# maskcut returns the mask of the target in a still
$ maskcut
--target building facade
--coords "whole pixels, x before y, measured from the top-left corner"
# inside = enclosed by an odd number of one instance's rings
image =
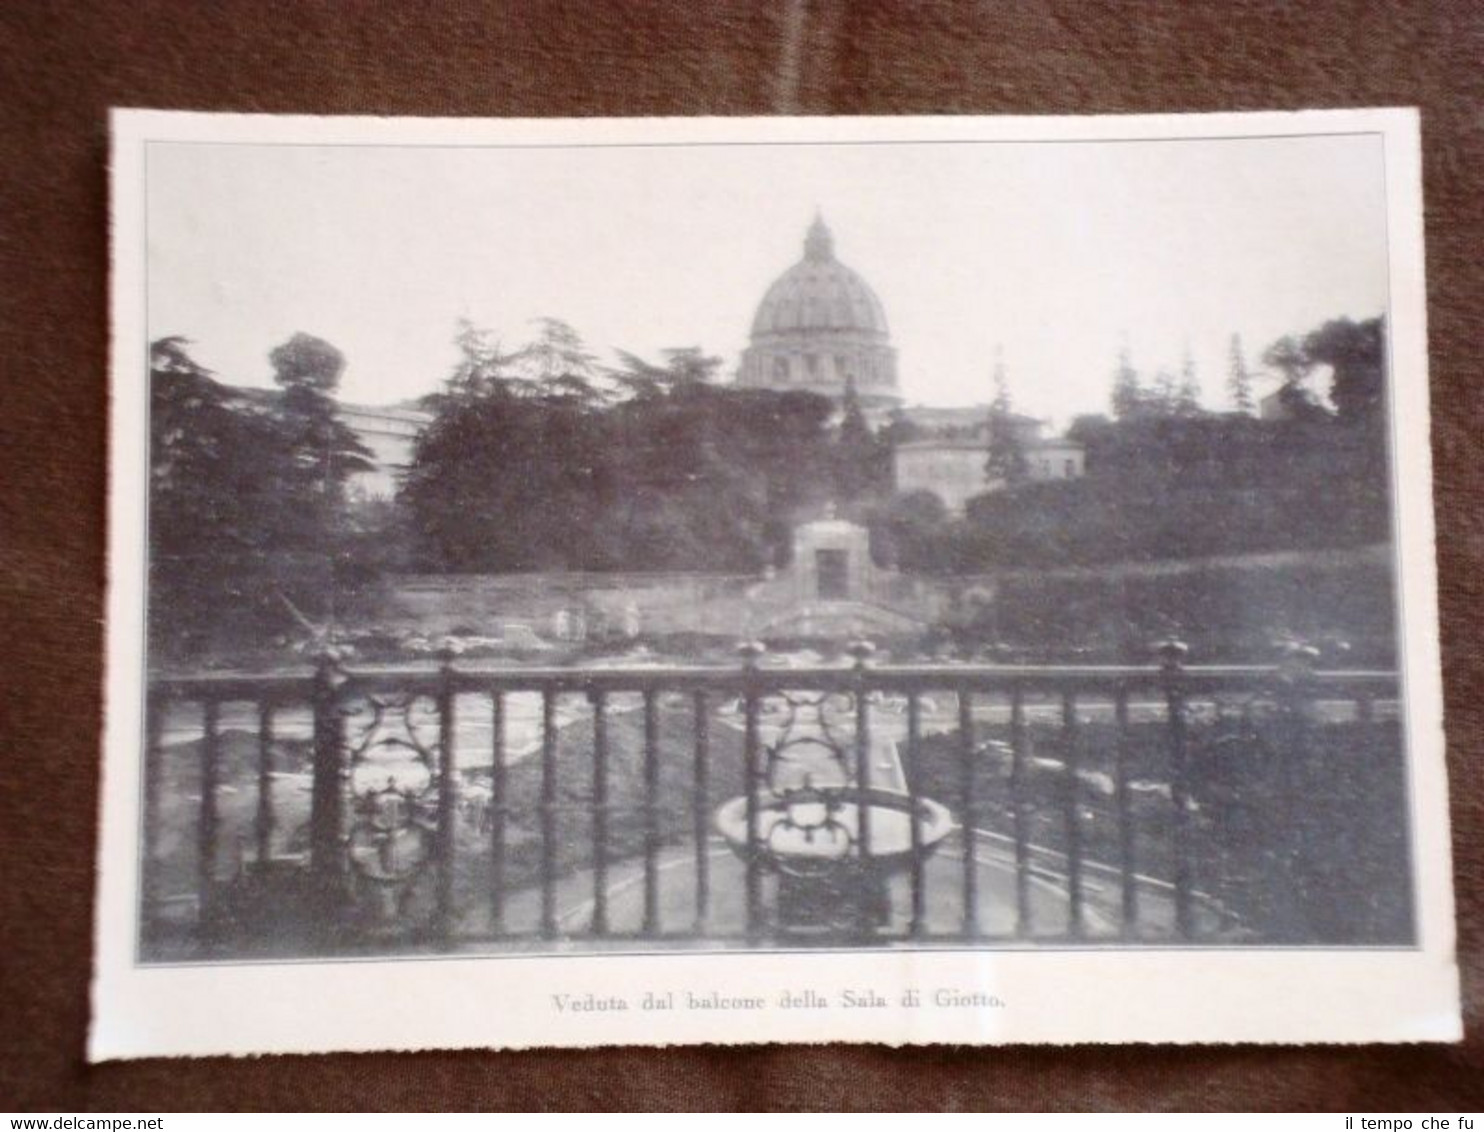
[[[1003,481],[990,479],[986,470],[990,447],[982,431],[965,435],[962,429],[897,444],[893,452],[894,486],[897,493],[930,492],[937,495],[951,513],[962,514],[970,498],[1002,489],[1007,485]],[[1018,416],[1015,430],[1027,463],[1027,478],[1031,483],[1075,479],[1085,475],[1085,451],[1083,446],[1064,437],[1042,437],[1043,422]]]
[[[396,494],[400,474],[411,464],[417,438],[433,417],[428,413],[404,406],[370,406],[342,402],[338,406],[338,416],[370,453],[371,469],[354,475],[347,486],[351,498],[358,501],[389,500]]]

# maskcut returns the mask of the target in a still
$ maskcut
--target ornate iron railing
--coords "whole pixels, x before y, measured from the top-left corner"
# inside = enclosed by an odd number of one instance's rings
[[[446,657],[435,667],[352,666],[326,655],[311,670],[267,675],[222,673],[160,676],[151,682],[143,779],[142,958],[479,946],[490,948],[1046,943],[1406,942],[1411,930],[1403,752],[1394,672],[1317,671],[1307,649],[1272,667],[1186,667],[1181,645],[1165,644],[1155,666],[874,665],[864,642],[841,665],[771,667],[760,644],[743,646],[740,667],[487,668]],[[1368,911],[1357,913],[1315,878],[1357,867]],[[1401,831],[1378,848],[1364,839],[1376,829]]]

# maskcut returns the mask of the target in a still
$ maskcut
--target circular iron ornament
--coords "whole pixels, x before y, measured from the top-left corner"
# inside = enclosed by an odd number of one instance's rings
[[[800,792],[812,793],[816,791],[843,790],[851,785],[853,776],[848,759],[839,746],[815,737],[802,737],[770,749],[765,778],[768,790],[781,798]]]
[[[356,877],[380,893],[379,901],[384,917],[396,920],[408,906],[415,885],[435,856],[438,795],[441,785],[436,769],[439,723],[436,699],[424,693],[370,694],[347,688],[339,699],[348,757],[347,773],[351,818],[345,841],[348,861]]]
[[[917,851],[909,828],[917,823],[922,850],[930,850],[950,832],[954,825],[947,808],[930,799],[917,799],[885,790],[850,790],[846,792],[800,792],[789,798],[765,797],[759,800],[758,840],[754,849],[748,850],[746,796],[732,799],[717,812],[717,827],[740,854],[755,852],[770,870],[793,878],[817,878],[857,866],[877,869],[898,867]],[[869,806],[876,824],[868,860],[858,834],[860,806]]]
[[[782,692],[771,698],[780,701],[784,718],[778,726],[778,737],[766,747],[765,782],[772,795],[785,798],[800,791],[812,793],[827,790],[845,791],[854,783],[853,756],[849,746],[853,736],[842,734],[836,716],[854,720],[855,700],[851,694],[829,693],[806,695],[795,692]]]
[[[817,879],[832,874],[855,853],[856,839],[850,828],[840,817],[843,805],[832,798],[814,802],[789,802],[769,825],[764,837],[764,852],[777,872],[799,879]]]
[[[342,696],[340,710],[345,729],[345,745],[353,763],[379,751],[394,750],[409,752],[431,766],[435,758],[439,723],[436,701],[432,696],[420,693],[390,695],[355,693]]]
[[[349,840],[350,859],[360,877],[376,884],[395,886],[407,884],[419,875],[432,856],[434,831],[424,817],[427,808],[422,800],[392,789],[366,796],[358,801],[360,819],[352,827]]]
[[[888,923],[892,913],[888,877],[931,853],[953,827],[950,813],[939,802],[863,785],[855,773],[862,757],[866,711],[890,708],[889,698],[878,690],[803,692],[779,690],[766,694],[757,705],[764,732],[758,739],[762,760],[759,792],[729,800],[716,812],[716,826],[736,853],[778,877],[776,914],[781,929],[806,933],[857,932]]]

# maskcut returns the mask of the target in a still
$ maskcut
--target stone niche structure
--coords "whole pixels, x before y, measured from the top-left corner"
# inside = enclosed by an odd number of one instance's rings
[[[873,588],[871,584],[874,569],[869,552],[869,532],[863,527],[833,517],[805,523],[795,528],[792,546],[792,578],[796,600],[800,602],[856,602],[869,600]]]
[[[917,634],[936,619],[944,605],[942,594],[924,579],[908,577],[876,565],[871,559],[868,529],[828,513],[822,518],[801,523],[794,529],[791,560],[787,567],[748,592],[752,633],[765,636],[845,639],[862,635],[889,637]]]

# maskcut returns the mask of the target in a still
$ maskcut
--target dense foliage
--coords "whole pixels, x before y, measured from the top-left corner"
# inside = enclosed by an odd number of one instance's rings
[[[567,352],[541,344],[542,366],[536,373],[523,365],[531,350],[503,356],[466,328],[459,341],[463,357],[443,392],[428,401],[435,418],[421,436],[400,497],[409,519],[417,564],[428,570],[462,572],[657,570],[756,571],[777,561],[796,517],[832,498],[852,499],[878,484],[886,463],[857,408],[836,431],[830,424],[832,404],[814,393],[741,389],[712,383],[719,361],[693,349],[669,351],[660,366],[623,354],[624,368],[604,374],[583,363],[576,339],[563,329]]]
[[[1082,479],[1024,484],[971,499],[965,517],[955,518],[920,496],[892,501],[875,512],[878,535],[902,567],[942,574],[971,573],[990,569],[1049,567],[1364,545],[1388,539],[1390,518],[1385,451],[1374,431],[1333,419],[1272,421],[1231,415],[1194,418],[1144,418],[1118,422],[1084,417],[1072,433],[1086,447],[1087,475]]]
[[[617,369],[600,366],[571,326],[548,318],[529,345],[509,351],[466,322],[457,334],[458,361],[441,391],[424,402],[434,418],[421,435],[395,502],[349,504],[346,487],[369,456],[337,415],[334,399],[346,359],[328,342],[300,333],[270,352],[277,391],[232,389],[195,362],[181,338],[162,339],[152,350],[151,478],[152,630],[167,652],[201,652],[239,625],[257,640],[334,621],[336,597],[381,572],[694,571],[752,573],[785,563],[793,525],[831,504],[869,526],[876,560],[911,572],[958,575],[1351,547],[1386,541],[1390,524],[1384,433],[1384,325],[1340,319],[1269,346],[1262,375],[1251,372],[1234,338],[1226,387],[1237,412],[1202,411],[1193,364],[1145,384],[1125,352],[1113,377],[1114,418],[1083,417],[1070,432],[1086,451],[1086,476],[1076,481],[1034,482],[1001,370],[984,434],[986,491],[954,517],[932,493],[892,494],[892,447],[918,435],[904,415],[873,429],[852,386],[839,409],[815,393],[745,389],[716,381],[721,360],[694,348],[667,351],[658,363],[621,353]],[[1254,416],[1257,377],[1279,382],[1276,420]],[[1024,628],[1049,640],[1059,634],[1044,625]]]
[[[323,619],[334,595],[356,571],[356,531],[346,506],[345,487],[352,474],[370,467],[366,451],[336,415],[332,397],[345,363],[337,350],[324,341],[300,333],[270,355],[281,393],[258,393],[226,387],[190,356],[187,342],[177,336],[156,341],[151,349],[150,538],[152,645],[165,658],[195,655],[225,635],[256,635],[313,615]]]
[[[1194,408],[1196,378],[1188,360],[1179,382],[1167,375],[1146,388],[1124,353],[1113,376],[1114,417],[1078,417],[1068,435],[1086,448],[1086,476],[1075,481],[1019,482],[970,500],[965,517],[956,519],[921,496],[885,502],[872,512],[877,545],[905,568],[943,574],[1347,547],[1384,542],[1390,534],[1389,480],[1384,435],[1384,327],[1379,319],[1358,323],[1343,319],[1274,343],[1263,356],[1278,381],[1278,412],[1263,420],[1252,415],[1251,375],[1234,338],[1228,388],[1240,411],[1216,414]],[[1330,375],[1326,393],[1313,388],[1323,373]]]
[[[1358,944],[1404,944],[1414,937],[1407,859],[1407,789],[1405,760],[1396,722],[1334,721],[1313,710],[1306,721],[1275,701],[1246,718],[1218,703],[1193,705],[1188,713],[1185,781],[1192,800],[1185,835],[1201,932],[1238,942]],[[1124,730],[1105,720],[1084,718],[1073,733],[1048,720],[1032,716],[1021,737],[1026,753],[1018,805],[1031,844],[1062,853],[1069,849],[1069,800],[1075,800],[1078,843],[1087,860],[1115,865],[1130,850],[1135,872],[1172,883],[1176,875],[1176,841],[1168,731],[1163,722],[1135,722]],[[1011,832],[1016,826],[1017,794],[1011,766],[1012,734],[1008,724],[976,723],[975,756],[967,768],[980,829]],[[924,794],[964,810],[966,774],[957,730],[925,736],[915,765],[914,786]],[[1113,785],[1121,766],[1130,780],[1127,837]],[[1146,923],[1160,919],[1158,890],[1144,889],[1142,915]],[[1063,925],[1053,912],[1034,925],[1039,932],[1058,931]],[[1078,768],[1069,787],[1068,765]]]

